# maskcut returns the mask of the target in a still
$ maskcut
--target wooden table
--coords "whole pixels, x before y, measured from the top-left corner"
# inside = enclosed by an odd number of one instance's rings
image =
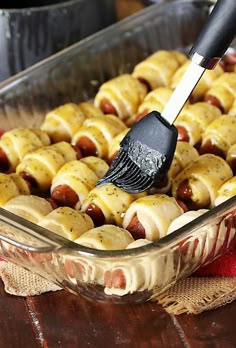
[[[178,316],[168,315],[158,304],[149,302],[137,305],[106,305],[92,302],[64,291],[51,292],[38,296],[25,298],[8,295],[4,291],[2,282],[0,280],[0,348],[36,348],[40,347],[49,348],[59,347],[66,348],[81,348],[85,347],[100,348],[123,347],[148,348],[152,347],[159,348],[177,348],[182,347],[193,348],[236,348],[236,332],[235,328],[236,312],[236,301],[216,310],[209,311],[197,316],[189,315],[182,315]]]

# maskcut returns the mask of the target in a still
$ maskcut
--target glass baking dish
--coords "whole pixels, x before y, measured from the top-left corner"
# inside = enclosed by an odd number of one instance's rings
[[[0,256],[38,274],[72,292],[97,301],[120,303],[148,301],[177,282],[180,279],[189,275],[198,268],[226,252],[236,240],[235,208],[236,198],[234,197],[160,240],[138,248],[126,250],[108,251],[95,250],[81,246],[0,208]],[[69,101],[79,102],[93,98],[102,82],[125,72],[130,72],[139,61],[158,49],[176,49],[187,52],[207,17],[213,1],[180,0],[178,1],[164,1],[158,5],[154,5],[72,46],[24,71],[0,84],[0,106],[1,128],[8,129],[19,126],[35,127],[41,123],[46,112],[54,107]],[[121,272],[126,279],[122,287],[111,287],[106,280],[108,274],[110,280]]]

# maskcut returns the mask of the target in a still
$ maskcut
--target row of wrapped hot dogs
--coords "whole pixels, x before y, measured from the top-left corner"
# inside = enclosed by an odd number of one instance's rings
[[[152,241],[157,240],[164,236],[171,221],[186,210],[210,209],[234,195],[236,191],[236,180],[230,167],[226,161],[217,155],[211,154],[198,155],[189,143],[179,142],[177,148],[172,166],[169,172],[168,185],[154,188],[150,191],[139,194],[130,194],[111,184],[95,187],[96,183],[104,174],[108,167],[104,160],[92,156],[76,160],[69,161],[61,167],[53,178],[50,188],[50,197],[47,206],[58,207],[67,207],[88,214],[96,227],[107,224],[111,224],[125,228],[131,233],[134,239],[145,238]],[[8,174],[1,173],[0,177],[1,201],[1,206],[6,209],[14,205],[15,212],[26,210],[25,217],[32,215],[32,209],[36,211],[36,215],[44,212],[44,201],[42,211],[40,204],[31,204],[32,194],[27,183],[22,176],[16,173]],[[35,196],[39,200],[45,201],[45,199]],[[164,223],[162,227],[158,225]]]
[[[39,129],[27,129],[21,128],[12,130],[4,133],[0,141],[0,163],[1,171],[6,173],[15,172],[22,175],[34,187],[42,192],[49,189],[52,179],[63,164],[69,161],[77,159],[91,155],[103,159],[109,164],[115,156],[119,148],[119,143],[126,134],[129,128],[120,120],[115,115],[107,115],[87,119],[83,124],[83,126],[75,135],[71,143],[64,141],[57,142],[52,144],[46,132]],[[222,115],[216,107],[203,102],[199,102],[185,107],[177,120],[176,126],[180,128],[183,136],[179,140],[187,142],[198,150],[200,154],[208,153],[212,153],[222,157],[228,162],[235,173],[236,141],[236,117],[229,115]],[[191,146],[185,144],[185,148],[189,151]]]
[[[46,153],[54,151],[64,148],[61,152],[65,151],[70,154],[70,159],[80,158],[91,155],[105,159],[109,164],[119,149],[119,144],[129,129],[123,122],[113,115],[107,115],[86,119],[82,126],[72,139],[71,143],[62,140],[52,144],[48,135],[45,131],[38,129],[32,129],[18,128],[4,133],[0,141],[0,166],[1,172],[6,172],[23,171],[22,162],[26,160],[28,152],[31,158],[35,153],[35,157],[46,157]],[[200,153],[214,153],[226,158],[229,163],[233,165],[233,160],[235,156],[236,128],[235,117],[230,115],[222,115],[216,107],[203,102],[187,105],[182,111],[176,121],[176,125],[179,130],[179,140],[187,142],[196,147]],[[60,107],[65,107],[66,112],[68,104]]]

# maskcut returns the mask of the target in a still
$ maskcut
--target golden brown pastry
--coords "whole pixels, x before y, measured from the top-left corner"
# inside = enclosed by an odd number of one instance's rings
[[[72,137],[81,126],[86,118],[97,116],[102,116],[103,114],[100,109],[97,108],[92,104],[88,102],[84,102],[79,104],[71,103],[67,103],[60,106],[52,110],[47,113],[41,126],[41,129],[45,131],[49,136],[53,143],[64,141],[71,142]]]
[[[145,195],[145,193],[140,194],[131,194],[124,191],[112,184],[106,184],[100,187],[96,187],[90,191],[88,196],[80,209],[90,215],[94,222],[95,226],[99,226],[105,224],[114,224],[120,226],[122,226],[123,217],[124,213],[132,202],[140,196]]]
[[[141,104],[144,98],[147,93],[147,89],[145,85],[140,82],[135,78],[129,74],[123,74],[108,81],[102,84],[94,99],[94,105],[100,108],[104,114],[112,114],[117,116],[125,122],[130,118],[132,118],[136,113],[140,104]]]
[[[182,141],[177,141],[174,157],[169,170],[168,173],[169,178],[172,180],[179,172],[185,168],[191,163],[197,160],[199,156],[198,151],[189,143]]]
[[[17,174],[13,173],[12,174],[8,174],[0,173],[0,193],[1,191],[0,198],[0,206],[3,206],[8,201],[12,198],[19,195],[29,195],[30,191],[28,186],[24,179]]]
[[[230,166],[235,176],[236,174],[236,143],[232,145],[231,145],[227,152],[226,159],[227,162]]]
[[[92,219],[86,214],[82,212],[73,209],[69,207],[58,207],[43,217],[38,221],[38,225],[45,228],[66,238],[70,240],[75,240],[79,237],[85,232],[93,228],[94,227]]]
[[[137,64],[134,69],[132,75],[136,78],[148,85],[149,89],[155,89],[155,88],[164,86],[165,87],[169,86],[172,76],[187,59],[185,55],[180,52],[172,50],[172,51],[163,50],[159,50],[146,58],[146,59]]]
[[[130,129],[131,128],[126,128],[115,136],[108,145],[108,156],[107,160],[108,164],[112,164],[111,163],[114,159],[118,153],[118,152],[120,148],[120,144],[123,139]]]
[[[104,116],[104,115],[100,108],[96,107],[92,101],[85,101],[87,102],[82,102],[78,104],[79,109],[81,110],[85,118],[100,117]]]
[[[228,180],[233,176],[232,171],[230,167],[225,160],[218,156],[211,154],[205,154],[198,157],[198,159],[183,170],[172,180],[172,194],[176,199],[180,199],[187,205],[190,210],[205,208],[213,208],[218,189]]]
[[[179,215],[183,214],[183,210],[174,198],[164,194],[155,194],[139,198],[132,203],[130,205],[126,211],[124,216],[123,223],[123,227],[129,231],[136,240],[140,238],[153,241],[158,240],[166,235],[169,226],[171,222]]]
[[[117,117],[113,115],[107,115],[104,117],[96,117],[85,120],[82,127],[75,133],[72,139],[72,144],[79,148],[83,156],[97,156],[101,158],[107,159],[108,155],[108,150],[109,144],[116,135],[127,128],[125,124]]]
[[[208,104],[204,102],[196,102],[198,103],[186,105],[182,110],[174,123],[178,131],[178,140],[183,141],[189,142],[190,144],[195,145],[201,140],[201,136],[206,127],[215,119],[219,117],[221,114],[220,110],[216,107]]]
[[[218,118],[212,121],[206,128],[202,134],[202,138],[201,145],[199,150],[200,154],[208,153],[212,153],[225,158],[230,147],[232,145],[236,143],[236,117],[231,116],[227,115],[223,115]]]
[[[220,75],[224,73],[224,71],[222,67],[218,64],[213,70],[206,70],[197,85],[194,89],[192,93],[190,98],[192,102],[202,101],[206,93],[212,85],[214,80],[218,78]],[[173,76],[169,85],[171,88],[175,89],[178,84],[186,71],[188,68],[191,62],[190,60],[187,60],[175,73]]]
[[[19,195],[12,198],[6,202],[3,206],[3,208],[25,219],[34,223],[38,223],[43,217],[47,215],[53,211],[52,205],[44,198],[38,196],[32,195]]]
[[[218,190],[217,195],[215,201],[215,206],[217,206],[230,198],[236,195],[236,178],[235,176],[225,182]]]
[[[232,104],[228,112],[228,115],[232,116],[236,116],[236,97]]]
[[[15,186],[16,186],[19,193],[19,195],[29,195],[30,193],[30,188],[27,182],[21,176],[16,173],[10,173],[12,174],[8,174],[9,178],[14,182]],[[1,194],[3,194],[3,192],[4,191],[0,190]]]
[[[163,181],[156,186],[152,187],[149,191],[151,193],[165,193],[169,191],[170,191],[172,183],[173,178],[186,167],[193,162],[196,161],[199,156],[198,152],[190,143],[182,141],[177,141],[176,148],[175,150],[173,159],[169,170],[166,176]]]
[[[113,225],[107,224],[89,230],[76,239],[75,242],[84,246],[96,249],[107,250],[121,250],[126,248],[130,243],[134,241],[133,237],[131,235],[128,231],[123,228]]]
[[[0,172],[14,172],[17,166],[22,159],[27,153],[43,146],[46,146],[50,144],[50,140],[46,132],[39,129],[16,128],[6,132],[1,136],[0,143]]]
[[[82,204],[87,197],[89,193],[95,186],[98,180],[103,177],[109,168],[107,163],[102,159],[93,156],[89,156],[79,160],[75,160],[68,162],[61,167],[53,179],[50,191],[51,191],[51,196],[55,202],[56,201],[58,205],[63,206],[68,206],[77,209],[79,209]]]
[[[158,87],[147,94],[143,101],[140,105],[137,112],[136,117],[136,121],[138,121],[143,117],[149,113],[149,112],[154,111],[162,112],[166,104],[173,92],[174,91],[170,88],[166,87]]]
[[[211,87],[207,92],[204,98],[205,101],[211,104],[216,106],[224,113],[228,113],[228,112],[232,106],[235,99],[236,91],[236,73],[231,73],[225,72],[214,81]]]
[[[236,176],[233,176],[232,178],[228,180],[219,188],[215,201],[215,206],[216,206],[222,203],[228,199],[236,195]]]
[[[49,189],[53,178],[61,167],[66,163],[77,158],[77,153],[73,147],[73,146],[66,142],[61,142],[40,148],[27,154],[16,168],[16,173],[22,176],[26,180],[30,183],[32,190],[34,189],[42,192]]]
[[[41,129],[45,131],[50,137],[53,143],[62,141],[66,141],[70,142],[73,135],[81,126],[85,118],[85,117],[77,104],[73,103],[67,103],[56,108],[52,110],[47,113],[41,126]]]

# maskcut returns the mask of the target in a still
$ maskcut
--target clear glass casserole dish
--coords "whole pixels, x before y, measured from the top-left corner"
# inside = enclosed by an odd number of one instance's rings
[[[235,197],[234,197],[160,240],[138,248],[125,250],[109,251],[95,250],[81,246],[0,208],[0,256],[38,274],[72,292],[97,301],[120,303],[147,301],[174,284],[178,280],[189,275],[198,268],[226,252],[236,239],[235,218]],[[154,5],[66,49],[0,84],[0,106],[1,128],[8,129],[18,126],[35,127],[43,120],[45,113],[54,107],[69,101],[79,102],[93,98],[101,83],[122,73],[130,72],[139,61],[158,49],[176,49],[187,52],[207,17],[213,1],[189,0],[165,1],[160,5]],[[121,287],[110,286],[111,281],[121,271],[126,280]]]

